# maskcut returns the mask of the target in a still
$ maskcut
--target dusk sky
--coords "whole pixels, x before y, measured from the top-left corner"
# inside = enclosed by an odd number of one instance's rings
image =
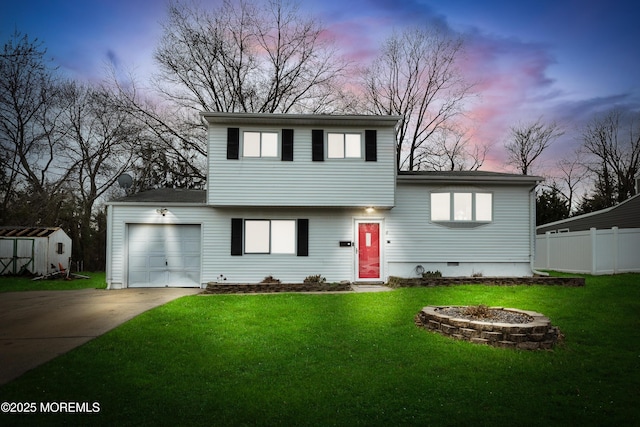
[[[474,120],[474,142],[492,145],[484,170],[509,171],[503,164],[504,154],[503,146],[509,135],[509,126],[541,117],[545,121],[556,121],[565,127],[567,133],[546,154],[548,166],[556,159],[570,153],[579,143],[579,127],[596,113],[615,108],[640,112],[640,24],[640,3],[629,0],[410,0],[398,1],[386,0],[324,1],[304,0],[300,3],[305,11],[321,20],[336,39],[343,54],[363,64],[377,52],[378,46],[394,29],[439,22],[466,39],[465,75],[476,83],[478,98],[468,107]],[[0,10],[0,38],[4,44],[15,29],[43,42],[54,61],[67,76],[79,79],[96,80],[102,77],[107,63],[135,73],[139,82],[145,83],[154,68],[153,51],[161,35],[160,22],[165,18],[166,4],[164,0],[35,0],[25,1],[5,0]],[[202,4],[218,5],[218,0],[201,0]]]

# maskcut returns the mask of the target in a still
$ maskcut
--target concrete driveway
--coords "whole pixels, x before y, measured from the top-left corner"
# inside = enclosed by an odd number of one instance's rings
[[[15,379],[27,371],[72,349],[112,329],[130,319],[150,309],[182,296],[197,294],[202,289],[194,288],[132,288],[119,290],[101,290],[91,289],[60,291],[39,291],[0,293],[0,385]]]

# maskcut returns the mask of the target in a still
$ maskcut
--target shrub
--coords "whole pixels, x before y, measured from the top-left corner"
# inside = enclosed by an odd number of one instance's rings
[[[303,281],[303,283],[308,284],[317,284],[324,283],[326,282],[326,278],[319,274],[317,275],[310,275],[306,277]]]
[[[464,309],[464,313],[465,315],[483,319],[489,318],[493,317],[492,316],[491,312],[488,306],[482,304],[475,306],[469,306]]]
[[[267,276],[259,283],[266,284],[278,284],[282,282],[279,279],[275,278],[271,275]]]
[[[435,278],[442,277],[442,273],[440,271],[436,270],[437,271],[427,271],[423,273],[422,272],[422,277],[425,278]]]

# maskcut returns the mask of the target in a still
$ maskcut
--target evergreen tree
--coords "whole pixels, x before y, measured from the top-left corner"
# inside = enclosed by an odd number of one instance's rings
[[[570,207],[567,199],[562,195],[558,189],[553,188],[543,190],[536,196],[536,224],[540,225],[568,218],[569,217]]]

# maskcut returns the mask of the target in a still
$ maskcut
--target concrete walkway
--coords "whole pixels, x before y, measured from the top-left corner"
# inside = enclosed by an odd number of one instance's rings
[[[352,284],[351,286],[354,292],[382,292],[391,291],[394,289],[384,286],[385,285],[371,284]]]
[[[112,329],[138,315],[148,310],[185,295],[192,295],[202,292],[199,288],[131,288],[120,290],[101,290],[91,289],[60,291],[37,291],[0,293],[0,385],[8,382],[28,371]]]

